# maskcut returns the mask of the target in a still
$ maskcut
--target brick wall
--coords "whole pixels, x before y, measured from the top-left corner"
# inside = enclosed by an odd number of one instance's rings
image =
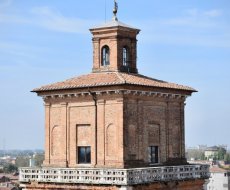
[[[154,183],[145,185],[129,186],[122,186],[124,187],[118,186],[106,186],[100,185],[102,186],[88,185],[69,185],[65,184],[61,185],[55,184],[43,184],[33,183],[25,185],[23,189],[30,190],[202,190],[203,188],[204,180],[192,180],[188,181],[174,182],[175,181],[170,182]]]
[[[68,99],[58,99],[50,100],[45,104],[46,124],[46,128],[45,159],[44,166],[67,167],[86,167],[83,165],[78,165],[77,154],[77,146],[91,146],[91,164],[85,166],[90,167],[117,167],[115,168],[147,166],[149,162],[148,151],[148,146],[159,146],[159,161],[163,164],[169,161],[174,164],[180,164],[180,159],[184,157],[184,100],[169,100],[166,98],[150,98],[146,96],[138,96],[118,94],[110,95],[107,94],[97,97],[96,107],[94,101],[90,95],[83,97]]]
[[[125,103],[125,110],[124,108],[125,116],[124,120],[125,136],[125,158],[127,166],[133,166],[132,163],[137,164],[138,161],[140,164],[145,165],[149,162],[148,157],[148,146],[159,146],[159,155],[160,163],[167,163],[170,159],[170,161],[175,160],[180,163],[181,158],[184,158],[184,117],[183,113],[184,109],[184,102],[180,100],[170,101],[164,98],[158,99],[151,99],[147,97],[137,98],[127,97]]]

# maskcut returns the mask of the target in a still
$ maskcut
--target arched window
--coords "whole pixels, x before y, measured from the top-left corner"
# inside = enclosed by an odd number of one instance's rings
[[[110,51],[108,46],[107,45],[102,47],[101,60],[101,65],[104,66],[111,64],[110,63]]]
[[[128,66],[129,58],[129,52],[127,47],[123,47],[123,51],[122,49],[123,53],[123,66]]]

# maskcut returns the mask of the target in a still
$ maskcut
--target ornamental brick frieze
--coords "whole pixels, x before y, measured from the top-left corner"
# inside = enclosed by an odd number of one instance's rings
[[[126,95],[139,96],[143,96],[155,98],[172,99],[180,100],[184,101],[187,97],[187,95],[177,94],[170,93],[166,93],[151,91],[146,91],[130,90],[126,90],[120,89],[122,90],[112,90],[98,91],[92,92],[94,93],[98,96],[117,95]],[[41,96],[44,100],[53,99],[67,99],[84,97],[88,96],[92,96],[91,92],[87,91],[83,92],[75,93],[65,93],[57,94],[41,95]]]

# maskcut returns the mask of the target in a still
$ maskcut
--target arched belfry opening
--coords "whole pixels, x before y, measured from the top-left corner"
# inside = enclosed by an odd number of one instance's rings
[[[127,46],[124,46],[122,49],[122,57],[123,55],[122,60],[122,64],[124,67],[128,67],[129,65],[130,59],[129,54],[129,50]]]
[[[108,46],[106,45],[102,47],[101,52],[101,66],[106,66],[110,65],[110,50]]]

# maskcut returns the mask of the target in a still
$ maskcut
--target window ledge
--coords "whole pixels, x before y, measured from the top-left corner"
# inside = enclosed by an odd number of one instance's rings
[[[78,167],[89,167],[94,166],[90,163],[88,164],[86,163],[81,163],[83,164],[80,163],[75,165]]]

